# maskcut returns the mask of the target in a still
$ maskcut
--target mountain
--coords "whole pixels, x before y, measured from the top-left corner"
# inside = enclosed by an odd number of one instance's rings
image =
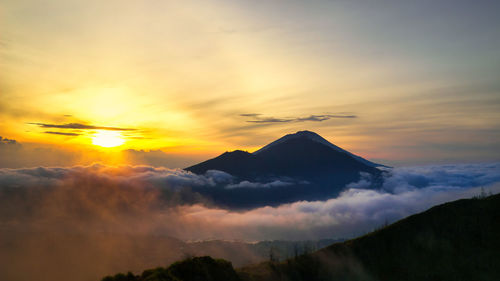
[[[323,280],[405,280],[409,281],[426,280],[457,281],[464,280],[500,280],[500,194],[484,198],[464,199],[436,206],[422,213],[414,215],[359,238],[335,244],[314,253],[300,256],[281,263],[263,263],[241,269],[240,275],[244,281],[257,280],[261,281],[274,280],[316,281]]]
[[[228,276],[239,281],[325,281],[329,280],[414,281],[420,280],[461,281],[471,280],[484,281],[500,280],[500,220],[500,193],[486,198],[464,199],[436,206],[422,213],[411,216],[356,239],[334,244],[315,252],[298,255],[279,263],[270,253],[270,261],[237,269],[236,274],[230,263],[205,257],[199,258],[190,258],[166,268],[160,268],[144,271],[142,275],[124,274],[106,277],[103,281],[115,281],[128,280],[132,281],[189,280],[221,280],[216,276]],[[175,279],[165,278],[170,274],[175,275]],[[188,274],[198,274],[197,279]],[[181,265],[182,271],[176,270]]]
[[[203,174],[211,170],[225,171],[235,177],[236,184],[231,189],[213,189],[199,188],[195,190],[211,198],[217,203],[231,207],[253,207],[263,205],[274,205],[291,202],[298,200],[322,200],[337,196],[348,184],[359,180],[361,172],[372,176],[375,182],[380,179],[381,171],[377,167],[382,165],[371,162],[340,148],[329,142],[316,133],[308,131],[301,131],[285,136],[252,153],[239,150],[231,152],[226,152],[219,156],[187,168],[185,170],[198,174]]]

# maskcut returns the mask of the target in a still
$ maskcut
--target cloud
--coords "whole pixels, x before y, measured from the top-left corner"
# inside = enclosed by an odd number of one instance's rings
[[[1,136],[0,137],[0,146],[3,145],[20,145],[16,140],[12,139],[4,138]]]
[[[253,116],[256,117],[252,120],[248,120],[245,122],[254,123],[283,123],[292,122],[296,120],[294,119],[288,119],[269,117],[263,117]]]
[[[486,186],[496,182],[500,182],[500,167],[499,163],[491,163],[487,164],[473,164],[451,165],[431,165],[415,167],[405,167],[389,170],[389,174],[387,174],[383,185],[383,189],[389,192],[395,193],[399,193],[416,189],[421,188],[431,187],[438,190],[441,189],[446,190],[451,187],[458,188],[464,188]]]
[[[222,171],[214,170],[208,170],[205,174],[206,177],[213,179],[214,182],[219,183],[230,183],[236,178],[234,177],[228,173]]]
[[[245,114],[240,114],[240,116],[247,117],[256,117],[261,115],[263,114],[253,113],[249,113]]]
[[[316,122],[320,122],[328,120],[334,118],[357,118],[357,115],[341,114],[332,114],[312,115],[304,117],[288,117],[284,118],[266,117],[261,117],[261,114],[253,113],[248,113],[246,114],[240,114],[240,116],[245,117],[252,117],[252,119],[245,121],[251,123],[280,123],[303,122],[311,121]]]
[[[60,135],[71,136],[77,136],[82,135],[77,133],[63,132],[47,131],[46,131],[43,133],[50,134]]]
[[[112,182],[118,185],[129,186],[139,186],[155,188],[160,191],[167,190],[179,190],[183,188],[204,187],[225,187],[226,189],[241,188],[266,188],[292,185],[294,183],[278,180],[266,183],[243,181],[238,183],[234,183],[235,177],[225,172],[216,170],[209,170],[203,175],[199,175],[180,169],[172,169],[160,167],[144,166],[110,166],[99,164],[94,164],[89,166],[59,167],[44,167],[17,169],[0,169],[0,184],[5,188],[18,188],[35,186],[42,187],[60,186],[65,185],[68,179],[81,179],[85,178],[94,181],[96,186],[103,182]]]
[[[301,201],[274,207],[263,207],[241,212],[206,207],[199,205],[185,206],[182,213],[203,224],[210,225],[218,225],[218,229],[231,230],[232,235],[246,239],[310,239],[340,237],[353,237],[370,231],[386,222],[393,222],[412,214],[418,213],[438,204],[462,198],[470,198],[483,192],[490,193],[500,193],[500,163],[486,164],[431,166],[407,168],[396,168],[386,175],[383,189],[377,190],[365,189],[371,179],[365,174],[359,182],[351,184],[339,197],[323,201]],[[228,234],[222,231],[210,234],[216,237]]]
[[[284,181],[276,181],[268,183],[234,182],[234,177],[224,172],[212,170],[203,175],[197,175],[178,169],[157,168],[149,166],[114,166],[97,165],[60,168],[0,169],[1,203],[0,219],[4,223],[26,215],[27,209],[42,217],[41,221],[52,224],[51,229],[57,229],[57,216],[51,217],[52,213],[60,213],[68,217],[73,229],[97,231],[153,232],[189,239],[219,238],[252,240],[271,239],[295,239],[349,237],[371,230],[387,221],[392,222],[440,203],[479,194],[481,188],[493,192],[500,192],[500,163],[486,164],[431,166],[393,169],[386,174],[382,190],[366,189],[371,180],[367,174],[358,182],[350,184],[339,197],[322,201],[303,201],[272,207],[262,207],[244,211],[234,211],[217,207],[198,194],[190,191],[192,187],[216,188],[222,186],[229,188],[269,188],[289,185]],[[46,209],[50,209],[50,215],[46,215]],[[32,217],[28,222],[38,221]],[[7,211],[14,207],[15,212]],[[170,227],[175,222],[176,228]]]
[[[134,131],[138,129],[130,128],[111,127],[101,126],[97,126],[85,124],[77,123],[54,124],[43,123],[32,122],[27,124],[36,125],[43,128],[48,128],[69,129],[90,130],[103,130],[124,131]]]
[[[226,186],[226,189],[243,188],[264,188],[279,187],[292,185],[295,183],[276,180],[275,181],[264,183],[255,182],[243,181],[237,184],[230,184]]]
[[[299,122],[310,121],[314,121],[319,122],[331,119],[332,118],[357,118],[357,116],[355,115],[310,115],[309,117],[301,118],[297,118],[298,123]]]

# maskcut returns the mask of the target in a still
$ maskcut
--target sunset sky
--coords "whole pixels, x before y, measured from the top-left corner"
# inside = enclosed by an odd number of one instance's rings
[[[183,167],[233,149],[254,150],[286,134],[301,130],[315,131],[336,145],[371,160],[391,165],[405,164],[494,161],[500,158],[500,2],[496,1],[236,1],[86,1],[64,0],[42,1],[6,0],[0,6],[0,146],[3,155],[0,167],[15,167],[37,165],[70,165],[100,161],[112,163],[131,162]]]

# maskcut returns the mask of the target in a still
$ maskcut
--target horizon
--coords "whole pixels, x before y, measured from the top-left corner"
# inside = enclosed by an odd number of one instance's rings
[[[167,152],[161,149],[142,149],[124,148],[120,145],[114,146],[107,146],[107,144],[96,144],[99,140],[92,140],[93,144],[99,147],[86,147],[74,150],[70,149],[62,150],[58,150],[57,146],[51,145],[43,145],[39,143],[22,143],[16,140],[0,136],[0,149],[6,157],[0,160],[0,168],[29,168],[42,166],[51,167],[78,166],[85,166],[99,164],[114,166],[129,165],[149,165],[153,167],[164,167],[172,169],[183,169],[196,164],[216,157],[228,152],[241,151],[253,153],[269,145],[275,141],[287,135],[292,135],[304,131],[313,133],[322,136],[312,131],[303,129],[295,132],[286,133],[266,143],[251,149],[237,148],[218,151],[211,153],[195,154],[181,154],[174,152]],[[483,160],[471,159],[459,161],[448,159],[439,159],[431,161],[427,160],[394,160],[374,158],[367,158],[362,155],[339,146],[340,148],[372,162],[392,167],[416,167],[430,165],[463,164],[498,163],[500,160],[493,159]],[[42,155],[41,159],[32,159],[33,155],[37,156],[38,152]],[[52,159],[52,155],[46,153],[53,153],[55,147],[57,156]],[[118,139],[121,144],[126,140]],[[70,159],[60,159],[65,156]],[[46,166],[42,163],[50,163]],[[326,139],[330,143],[335,144]]]

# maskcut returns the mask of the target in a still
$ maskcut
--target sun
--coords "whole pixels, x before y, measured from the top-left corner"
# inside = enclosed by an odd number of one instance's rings
[[[112,131],[98,131],[92,138],[92,144],[103,147],[114,147],[122,145],[125,141],[123,137],[120,132]]]

